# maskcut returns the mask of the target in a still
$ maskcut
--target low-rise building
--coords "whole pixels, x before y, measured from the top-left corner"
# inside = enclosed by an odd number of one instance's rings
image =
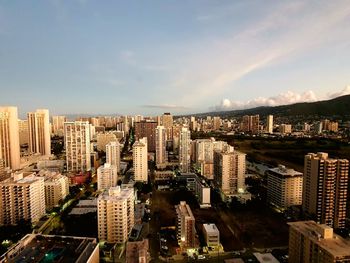
[[[150,254],[148,250],[149,250],[149,243],[148,239],[143,239],[145,240],[132,242],[127,242],[126,249],[126,263],[146,263],[150,262]]]
[[[205,241],[208,247],[215,247],[220,245],[220,234],[218,229],[215,224],[203,224],[203,232]]]

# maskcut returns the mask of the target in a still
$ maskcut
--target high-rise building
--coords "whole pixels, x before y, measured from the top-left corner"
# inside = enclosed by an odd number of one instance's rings
[[[122,188],[119,186],[110,188],[99,195],[98,200],[98,236],[99,240],[115,243],[123,243],[127,240],[130,233],[134,225],[134,192],[133,188]]]
[[[161,124],[166,130],[166,132],[167,140],[171,140],[173,139],[172,136],[173,117],[173,116],[169,113],[164,113],[161,117]]]
[[[320,152],[316,154],[312,153],[305,155],[304,164],[303,195],[303,201],[302,205],[303,211],[316,220],[316,222],[336,228],[344,228],[345,225],[347,197],[348,183],[349,161],[345,159],[334,159],[328,158],[328,154]]]
[[[46,109],[39,109],[35,112],[31,112],[27,114],[28,119],[29,141],[29,153],[38,153],[42,155],[51,155],[51,139],[50,134],[49,111]]]
[[[285,166],[281,165],[277,167],[266,170],[267,178],[267,201],[272,204],[284,209],[286,209],[291,206],[298,205],[302,205],[302,196],[303,178],[303,174],[292,169],[287,169]]]
[[[70,171],[87,171],[91,170],[90,147],[90,124],[87,122],[76,121],[74,122],[66,122],[64,125],[65,129],[64,136],[66,154],[67,170]]]
[[[292,133],[292,125],[290,124],[281,124],[279,127],[279,132],[282,134],[288,134]]]
[[[213,130],[219,130],[221,126],[221,118],[219,117],[213,117]]]
[[[119,174],[120,170],[120,145],[118,141],[114,141],[109,143],[106,145],[106,162],[112,165],[117,166],[117,170]]]
[[[157,167],[165,167],[166,165],[167,159],[166,161],[167,156],[166,149],[166,145],[167,131],[165,127],[163,126],[157,126],[156,131],[156,163]]]
[[[0,107],[0,159],[3,159],[5,167],[9,167],[14,170],[20,169],[20,150],[19,139],[18,118],[17,107]]]
[[[268,115],[267,118],[266,127],[266,131],[271,134],[273,133],[273,115]]]
[[[245,115],[244,117],[243,115],[242,126],[242,131],[247,132],[253,133],[254,134],[258,133],[260,129],[259,122],[259,115],[255,115],[249,116],[250,115]]]
[[[148,181],[148,156],[147,147],[148,141],[146,137],[144,137],[138,141],[133,144],[133,161],[134,175],[134,179],[135,181],[146,182]]]
[[[236,151],[214,151],[214,179],[217,185],[220,189],[223,194],[227,196],[234,195],[245,192],[245,182],[246,160],[246,155],[240,152]]]
[[[36,177],[34,173],[30,173],[26,176],[22,173],[15,172],[12,177],[1,182],[0,183],[0,192],[1,190],[0,198],[0,225],[16,225],[22,220],[28,220],[32,222],[37,222],[45,213],[45,195],[44,178]]]
[[[111,132],[106,132],[108,133],[99,133],[96,135],[97,145],[97,150],[100,151],[105,151],[106,149],[106,145],[111,142],[114,142],[118,140],[115,134]]]
[[[52,116],[52,131],[54,135],[56,135],[63,136],[64,132],[64,124],[67,120],[68,119],[64,116]]]
[[[195,247],[195,233],[196,235],[195,226],[195,219],[192,212],[190,207],[189,206],[185,201],[181,201],[180,204],[175,206],[177,217],[177,236],[179,245],[183,248],[188,248]]]
[[[42,176],[40,172],[39,175],[43,177],[44,178],[45,194],[45,201],[46,209],[50,210],[51,209],[59,205],[60,201],[64,200],[64,199],[69,193],[69,181],[68,177],[56,172],[45,171]]]
[[[109,164],[110,163],[105,163],[104,165],[99,167],[97,170],[97,184],[98,190],[107,190],[111,187],[115,187],[117,185],[118,175],[118,170],[117,166]]]
[[[190,168],[190,146],[191,138],[190,131],[186,128],[182,128],[180,133],[179,144],[179,163],[180,171],[185,173],[189,172]]]
[[[334,233],[332,228],[326,225],[320,225],[313,221],[301,221],[299,222],[294,222],[288,223],[290,227],[289,232],[289,255],[288,262],[293,263],[345,263],[350,262],[350,241],[349,241]]]
[[[29,144],[29,133],[28,120],[18,120],[19,136],[19,141],[20,145],[27,144]]]
[[[138,140],[144,137],[148,138],[147,139],[147,148],[148,152],[155,152],[155,138],[156,136],[155,131],[157,126],[157,122],[156,121],[142,120],[144,121],[136,122],[135,123],[135,139]]]

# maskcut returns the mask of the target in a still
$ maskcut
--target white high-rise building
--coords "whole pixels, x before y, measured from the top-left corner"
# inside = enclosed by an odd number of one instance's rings
[[[190,131],[186,128],[182,128],[180,133],[179,148],[179,161],[180,171],[183,172],[189,172],[190,168],[190,146],[191,138]]]
[[[138,141],[133,144],[133,161],[134,175],[134,179],[137,183],[137,181],[146,182],[148,181],[148,164],[147,153],[148,155],[147,148],[147,138],[145,137]]]
[[[246,160],[246,154],[236,151],[225,151],[221,152],[216,150],[214,153],[214,178],[217,185],[221,190],[223,194],[228,195],[226,196],[234,195],[245,192],[245,182]]]
[[[49,110],[45,109],[39,109],[35,112],[31,112],[27,114],[28,120],[29,142],[29,153],[39,153],[42,155],[51,155],[51,142],[50,131],[49,114]]]
[[[106,145],[106,162],[112,165],[113,165],[117,166],[118,174],[120,171],[120,144],[118,141],[114,141],[109,143]]]
[[[118,185],[117,187],[113,187],[99,195],[98,200],[98,236],[99,240],[116,243],[123,243],[127,240],[130,233],[134,225],[134,192],[133,188],[125,188],[121,189]]]
[[[17,107],[0,107],[0,159],[3,159],[5,167],[9,167],[14,170],[20,169],[20,150],[19,137],[18,120],[18,116]]]
[[[14,225],[18,224],[20,220],[29,220],[32,222],[37,222],[45,213],[45,195],[44,178],[36,177],[34,173],[24,176],[23,173],[14,173],[11,178],[5,180],[0,183],[0,225]]]
[[[167,156],[166,151],[166,147],[167,129],[163,126],[157,126],[156,131],[156,163],[157,167],[165,167],[166,165],[166,160]]]
[[[273,115],[268,115],[267,117],[267,121],[266,128],[267,132],[271,134],[273,133]]]
[[[110,188],[110,187],[114,187],[117,185],[118,175],[118,170],[117,166],[109,164],[110,163],[106,163],[102,166],[100,166],[97,170],[97,184],[98,190],[106,190]]]
[[[53,134],[61,136],[63,136],[64,132],[64,124],[67,120],[68,119],[64,116],[52,116],[52,128]]]
[[[303,174],[292,169],[287,169],[284,165],[279,165],[278,167],[266,170],[267,178],[267,200],[272,204],[278,207],[286,209],[291,206],[298,205],[302,205],[302,196],[303,178]]]
[[[51,209],[56,206],[58,206],[60,201],[65,199],[64,198],[69,194],[69,181],[68,177],[63,175],[59,173],[47,171],[42,171],[44,172],[39,172],[39,176],[43,178],[44,178],[45,194],[45,201],[46,209],[50,210]]]
[[[91,170],[90,147],[90,124],[87,122],[75,121],[77,122],[66,122],[64,125],[65,129],[64,136],[66,154],[67,170],[70,171],[87,171]]]

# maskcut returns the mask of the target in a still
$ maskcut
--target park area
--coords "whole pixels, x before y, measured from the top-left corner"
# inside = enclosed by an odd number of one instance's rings
[[[176,221],[175,205],[179,204],[180,201],[186,201],[190,206],[196,221],[196,229],[200,243],[203,246],[202,223],[215,223],[220,231],[220,239],[225,251],[241,250],[244,248],[264,248],[283,247],[288,245],[288,227],[282,215],[278,214],[266,206],[256,205],[252,204],[243,206],[236,210],[228,207],[220,201],[213,202],[213,207],[208,209],[200,209],[194,196],[185,189],[175,191],[161,191],[153,190],[151,210],[152,208],[153,217],[150,226],[152,235],[151,238],[151,251],[159,251],[159,243],[157,233],[162,229],[175,227]],[[174,248],[171,252],[176,252]]]

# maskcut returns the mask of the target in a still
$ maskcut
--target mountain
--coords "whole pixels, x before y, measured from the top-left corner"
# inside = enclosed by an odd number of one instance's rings
[[[328,100],[313,102],[308,102],[285,105],[270,107],[272,106],[265,106],[248,109],[239,110],[223,111],[210,112],[206,113],[196,114],[193,116],[218,116],[227,117],[234,116],[253,115],[257,114],[265,116],[270,114],[283,117],[294,116],[329,116],[350,117],[350,95],[345,95]]]

